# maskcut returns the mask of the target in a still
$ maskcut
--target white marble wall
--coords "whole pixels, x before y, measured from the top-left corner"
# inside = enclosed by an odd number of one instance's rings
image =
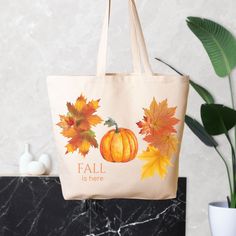
[[[45,79],[48,74],[95,74],[96,56],[102,18],[106,0],[38,0],[34,1],[28,0],[0,0],[0,111],[0,173],[13,175],[18,174],[17,164],[19,155],[23,150],[24,143],[28,142],[32,144],[32,150],[36,157],[43,152],[50,153],[54,160],[53,174],[57,174],[55,146],[53,142],[50,120],[50,113],[47,96]],[[217,78],[214,73],[209,60],[201,45],[186,26],[185,19],[189,15],[200,16],[214,19],[224,24],[236,34],[236,21],[235,16],[236,0],[167,0],[138,0],[138,6],[150,54],[152,65],[156,72],[170,73],[169,69],[154,60],[156,56],[166,60],[184,72],[190,75],[193,79],[209,88],[217,97],[217,101],[229,104],[228,85],[226,80]],[[224,166],[214,151],[206,147],[186,128],[181,154],[180,175],[188,177],[187,236],[206,236],[210,235],[207,216],[207,203],[216,200],[224,200],[228,190]],[[112,42],[110,53],[109,71],[130,71],[130,62],[127,20],[126,13],[126,0],[114,0],[110,42]],[[194,91],[190,91],[188,113],[199,118],[199,107],[201,100]]]

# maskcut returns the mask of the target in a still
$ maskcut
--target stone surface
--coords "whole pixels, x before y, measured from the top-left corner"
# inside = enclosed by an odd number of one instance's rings
[[[186,178],[179,178],[178,195],[176,199],[170,200],[153,201],[145,200],[123,200],[117,199],[107,200],[65,201],[62,196],[60,182],[58,177],[0,177],[0,236],[40,236],[45,235],[50,236],[97,236],[101,235],[108,236],[141,236],[145,235],[150,236],[185,236],[185,220],[186,198]]]
[[[33,146],[32,150],[37,158],[44,152],[51,154],[53,161],[53,174],[57,174],[57,159],[55,147],[52,135],[51,119],[46,87],[46,76],[50,74],[94,74],[96,69],[96,57],[99,37],[106,0],[39,0],[35,1],[25,0],[1,0],[0,15],[0,55],[1,59],[0,68],[0,106],[1,110],[0,123],[0,174],[18,175],[18,158],[23,151],[25,143],[29,142]],[[217,78],[211,66],[210,61],[201,44],[186,26],[185,20],[187,16],[198,16],[207,17],[223,24],[236,35],[235,11],[236,7],[236,0],[168,0],[137,0],[140,15],[154,71],[164,73],[174,73],[165,66],[155,61],[153,57],[160,57],[173,65],[181,71],[190,75],[192,79],[208,88],[217,98],[217,102],[230,103],[227,80]],[[223,163],[212,149],[205,147],[186,127],[184,136],[180,159],[180,176],[187,176],[189,182],[188,189],[187,236],[210,236],[207,213],[208,203],[212,201],[224,200],[228,192],[227,177]],[[131,62],[129,44],[127,18],[127,1],[112,0],[114,12],[112,16],[109,42],[110,46],[108,67],[108,71],[131,71]],[[202,101],[194,91],[190,90],[188,113],[199,119],[199,107]],[[225,140],[220,140],[221,144],[226,144]],[[223,149],[226,155],[231,153]]]

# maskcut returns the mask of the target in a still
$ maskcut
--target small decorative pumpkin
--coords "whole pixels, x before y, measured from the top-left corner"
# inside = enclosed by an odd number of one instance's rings
[[[134,159],[137,153],[138,149],[138,143],[137,139],[135,135],[131,130],[124,128],[118,128],[117,124],[113,119],[109,118],[104,124],[104,125],[108,125],[108,127],[115,126],[115,129],[113,129],[107,132],[103,137],[100,143],[100,150],[102,157],[106,160],[110,162],[128,162]]]

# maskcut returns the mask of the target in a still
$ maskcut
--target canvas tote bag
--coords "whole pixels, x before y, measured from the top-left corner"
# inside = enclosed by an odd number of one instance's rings
[[[105,17],[98,55],[97,74],[93,76],[49,76],[47,81],[55,138],[58,150],[59,173],[64,199],[86,199],[90,198],[97,199],[120,198],[155,199],[167,199],[176,197],[178,174],[179,154],[184,122],[189,84],[189,79],[185,76],[154,74],[151,69],[143,35],[134,0],[128,0],[131,24],[131,38],[134,73],[128,74],[117,73],[107,74],[105,70],[106,64],[108,29],[111,10],[111,1],[109,0]]]

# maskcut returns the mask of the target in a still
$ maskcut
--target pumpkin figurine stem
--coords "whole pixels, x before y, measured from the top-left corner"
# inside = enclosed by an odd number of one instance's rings
[[[119,133],[119,130],[118,125],[115,120],[111,119],[113,118],[109,118],[107,119],[109,120],[105,121],[104,125],[107,125],[109,127],[115,126],[115,132],[118,133]]]

